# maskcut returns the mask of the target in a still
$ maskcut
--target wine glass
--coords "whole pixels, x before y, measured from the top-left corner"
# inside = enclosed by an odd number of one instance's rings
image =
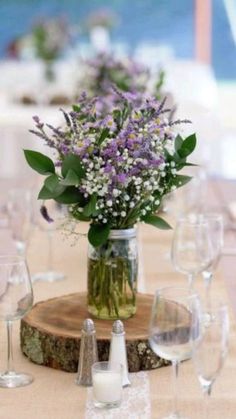
[[[221,214],[217,213],[207,213],[199,215],[208,222],[209,229],[208,229],[212,247],[212,262],[208,266],[202,273],[204,280],[206,292],[206,306],[210,308],[210,292],[211,284],[213,276],[213,273],[217,267],[220,259],[223,245],[223,237],[224,233],[223,226],[223,218]]]
[[[178,271],[187,275],[188,277],[189,288],[192,288],[195,277],[204,270],[208,268],[212,262],[212,243],[209,236],[209,226],[206,220],[191,214],[190,216],[182,217],[178,220],[174,233],[172,244],[171,257],[174,268]]]
[[[156,291],[152,310],[149,334],[149,340],[152,350],[159,356],[172,362],[174,373],[174,400],[173,413],[169,415],[166,419],[184,419],[178,411],[177,400],[177,381],[179,365],[181,361],[187,359],[191,356],[192,348],[192,339],[196,339],[198,335],[198,331],[199,323],[198,318],[200,311],[200,302],[197,294],[190,293],[188,288],[172,287],[168,287]]]
[[[20,257],[25,255],[30,233],[32,226],[32,200],[31,191],[28,189],[19,188],[17,189],[11,189],[8,194],[7,210],[9,219],[9,225],[12,233],[12,237],[15,244],[17,252]]]
[[[24,258],[17,256],[0,256],[0,319],[6,322],[7,330],[8,349],[7,352],[7,368],[5,372],[0,375],[0,387],[4,387],[11,388],[23,386],[30,384],[33,380],[32,376],[25,373],[19,373],[15,372],[13,360],[12,331],[13,321],[20,319],[31,309],[33,302],[33,292],[28,268]]]
[[[193,359],[198,378],[205,397],[205,419],[208,419],[209,407],[209,401],[213,385],[223,366],[228,350],[229,324],[229,319],[227,306],[222,304],[211,305],[210,312],[208,307],[207,309],[207,313],[201,315],[201,333],[199,333],[198,338],[193,341]]]
[[[54,257],[55,249],[53,246],[53,236],[59,222],[64,219],[63,209],[61,205],[53,201],[47,202],[47,218],[52,221],[49,222],[43,217],[38,205],[35,209],[34,220],[38,228],[46,234],[47,238],[47,265],[45,270],[40,272],[35,273],[32,277],[33,282],[38,281],[52,282],[59,281],[65,279],[65,273],[54,270]]]

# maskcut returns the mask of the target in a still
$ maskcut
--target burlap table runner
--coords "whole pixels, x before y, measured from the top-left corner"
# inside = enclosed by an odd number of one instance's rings
[[[16,321],[14,329],[14,352],[16,369],[32,373],[35,378],[34,383],[27,387],[9,390],[0,388],[0,419],[80,419],[88,417],[88,405],[90,395],[88,389],[76,386],[74,382],[75,375],[32,364],[21,353],[19,343],[19,326]],[[75,246],[71,247],[69,240],[63,240],[61,233],[56,232],[53,237],[54,249],[54,262],[55,268],[65,272],[67,278],[59,283],[34,283],[35,302],[41,300],[86,289],[86,251],[87,243],[85,238],[81,238]],[[172,232],[161,232],[151,227],[141,226],[142,252],[142,288],[144,278],[146,292],[152,293],[159,287],[174,285],[187,285],[187,280],[181,275],[174,272],[170,260],[170,247]],[[231,314],[230,351],[225,366],[221,374],[217,379],[213,389],[210,412],[210,419],[236,419],[236,348],[235,321]],[[136,416],[130,416],[127,410],[126,418],[144,419],[149,417],[155,419],[163,416],[170,410],[172,393],[171,382],[171,367],[166,367],[147,373],[148,385],[148,396],[142,408],[149,405],[151,409],[142,410],[135,412]],[[203,396],[196,376],[194,372],[192,361],[187,361],[181,365],[179,381],[180,410],[191,419],[203,419]],[[30,243],[28,257],[30,267],[32,274],[45,268],[47,252],[47,242],[45,234],[35,229]],[[222,273],[219,269],[213,283],[213,294],[216,298],[221,297],[224,301],[229,301]],[[0,371],[4,370],[6,355],[6,337],[4,324],[0,324]],[[6,243],[7,231],[1,233],[0,251],[8,252]],[[203,293],[203,281],[199,277],[195,284],[198,292]],[[137,391],[137,405],[139,398],[139,391]],[[140,386],[140,395],[143,390]]]

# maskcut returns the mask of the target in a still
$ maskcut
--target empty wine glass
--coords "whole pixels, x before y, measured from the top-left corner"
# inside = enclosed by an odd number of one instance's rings
[[[23,386],[30,384],[33,380],[32,376],[25,373],[19,373],[15,372],[13,360],[12,333],[12,329],[13,321],[20,319],[31,309],[33,302],[33,292],[28,268],[24,258],[17,256],[0,256],[0,319],[6,322],[7,330],[8,349],[7,352],[7,367],[5,372],[0,375],[0,387],[4,387],[11,388]]]
[[[180,218],[177,223],[174,233],[172,244],[171,256],[173,265],[176,270],[187,275],[188,277],[189,288],[192,288],[195,277],[204,270],[208,268],[212,262],[212,243],[209,236],[209,226],[207,221],[193,215]]]
[[[53,246],[53,240],[54,234],[60,221],[60,220],[64,220],[64,216],[62,206],[54,201],[47,202],[47,210],[48,212],[46,217],[50,222],[49,222],[43,217],[38,204],[35,210],[35,223],[40,230],[46,233],[47,241],[47,262],[46,269],[41,271],[34,274],[32,278],[33,282],[38,281],[52,282],[59,281],[65,279],[65,274],[54,269],[54,259],[55,249]],[[40,203],[41,207],[42,209],[42,203]],[[45,212],[45,206],[44,209]]]
[[[199,215],[208,222],[208,230],[212,248],[212,261],[204,271],[202,272],[204,280],[206,291],[206,306],[210,308],[210,291],[213,274],[219,262],[221,255],[223,244],[223,237],[224,233],[223,228],[223,218],[221,214],[217,213],[206,213],[206,214]]]
[[[0,229],[5,229],[9,228],[9,219],[7,209],[7,205],[1,205],[0,203]]]
[[[213,385],[223,366],[228,351],[229,321],[228,310],[226,305],[221,304],[219,305],[211,305],[211,309],[207,308],[207,313],[201,315],[201,333],[199,333],[198,338],[194,340],[193,349],[193,359],[198,378],[205,397],[205,419],[208,419],[209,409],[209,400]]]
[[[32,225],[32,200],[31,191],[28,189],[17,188],[19,189],[11,189],[8,194],[7,211],[8,211],[9,223],[12,234],[13,241],[14,241],[18,255],[21,256],[25,255],[26,250]]]
[[[178,411],[177,400],[177,381],[179,365],[181,361],[187,359],[191,356],[192,348],[192,339],[197,339],[199,323],[198,319],[200,311],[200,304],[198,296],[190,293],[188,288],[169,287],[161,289],[156,292],[152,309],[149,336],[150,345],[153,351],[160,357],[172,362],[174,374],[174,401],[173,412],[165,419],[184,419]]]

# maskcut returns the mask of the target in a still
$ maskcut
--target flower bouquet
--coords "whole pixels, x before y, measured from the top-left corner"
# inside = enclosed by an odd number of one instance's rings
[[[45,68],[45,77],[50,81],[54,79],[53,64],[63,53],[70,39],[70,31],[67,23],[64,18],[59,17],[52,19],[43,19],[36,22],[32,27],[30,32],[12,41],[8,48],[8,54],[15,58],[37,58],[43,61]]]
[[[67,23],[63,18],[57,18],[49,20],[41,21],[34,25],[32,29],[31,40],[34,51],[36,57],[42,60],[45,64],[45,76],[49,81],[54,79],[55,77],[53,70],[53,64],[62,54],[69,40],[69,31]]]
[[[112,54],[103,52],[98,54],[93,58],[85,61],[86,75],[81,83],[86,89],[87,92],[93,96],[100,96],[107,97],[110,105],[111,98],[115,96],[111,94],[111,85],[116,85],[121,91],[128,92],[135,92],[144,93],[147,91],[149,82],[151,77],[149,69],[142,64],[129,57],[117,58]],[[165,78],[165,73],[161,69],[153,81],[152,93],[156,98],[161,99],[162,95],[162,90]]]
[[[90,99],[83,93],[71,112],[62,111],[65,118],[65,126],[57,128],[41,122],[38,116],[33,117],[37,128],[30,131],[46,142],[48,146],[56,151],[56,158],[54,162],[47,156],[35,151],[29,150],[24,151],[27,162],[35,170],[46,177],[38,198],[42,200],[52,199],[68,206],[68,217],[80,221],[86,221],[90,223],[88,234],[89,245],[88,272],[88,305],[90,313],[99,318],[127,318],[134,314],[136,309],[137,267],[136,224],[141,221],[162,229],[170,229],[169,224],[157,215],[163,197],[171,191],[187,183],[191,177],[177,173],[185,166],[190,165],[186,160],[193,151],[196,144],[195,134],[182,138],[177,132],[178,124],[190,122],[178,120],[169,122],[167,116],[171,109],[165,109],[165,99],[161,102],[151,97],[142,97],[129,93],[121,93],[118,89],[114,92],[116,105],[105,115],[101,112],[103,99],[98,97]],[[43,211],[45,217],[50,219],[44,206]]]
[[[146,89],[147,82],[150,76],[149,71],[146,67],[136,62],[132,59],[127,57],[122,59],[115,58],[113,54],[103,53],[99,53],[94,58],[90,59],[85,62],[86,68],[86,76],[83,85],[85,85],[87,91],[94,96],[104,96],[111,95],[111,85],[114,84],[122,91],[137,92],[143,93]]]

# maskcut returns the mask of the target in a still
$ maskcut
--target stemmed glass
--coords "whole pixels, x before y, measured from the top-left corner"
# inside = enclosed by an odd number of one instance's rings
[[[8,349],[7,352],[7,368],[5,372],[0,375],[0,387],[5,387],[10,388],[24,386],[30,384],[33,380],[33,376],[23,373],[19,373],[15,372],[13,360],[12,335],[12,329],[13,321],[20,319],[31,309],[33,302],[33,292],[28,268],[24,258],[17,256],[0,256],[0,319],[6,322],[7,330]]]
[[[59,281],[65,279],[65,273],[54,270],[54,254],[55,250],[53,247],[53,236],[60,218],[63,219],[63,213],[60,204],[51,201],[50,203],[47,203],[48,212],[49,217],[54,221],[50,222],[46,221],[40,213],[39,206],[37,206],[37,210],[35,207],[35,223],[40,230],[46,233],[48,246],[47,247],[48,252],[47,253],[47,265],[45,271],[35,273],[32,277],[33,282],[38,281],[52,282]]]
[[[223,237],[224,233],[223,228],[223,218],[221,214],[217,213],[206,213],[201,215],[203,219],[207,221],[209,227],[208,231],[212,246],[212,262],[202,273],[204,280],[206,292],[206,306],[210,308],[210,291],[213,273],[216,269],[220,259],[223,245]]]
[[[20,257],[25,255],[30,233],[32,226],[32,200],[31,191],[28,189],[17,188],[19,189],[11,189],[8,194],[7,210],[9,219],[9,224],[11,229],[13,241],[15,242],[17,252]]]
[[[200,304],[198,296],[190,293],[188,288],[171,287],[161,289],[156,292],[152,309],[149,336],[150,345],[153,351],[159,356],[172,362],[174,373],[174,400],[173,413],[169,415],[166,419],[184,419],[178,411],[177,400],[177,381],[179,365],[181,361],[187,359],[191,356],[192,348],[192,339],[196,339],[198,335]]]
[[[174,268],[178,271],[187,275],[188,277],[189,288],[192,288],[195,277],[200,273],[207,269],[212,263],[212,243],[209,236],[209,227],[208,222],[204,219],[191,215],[192,216],[183,217],[178,220],[174,233],[172,244],[171,257]]]
[[[209,401],[213,385],[223,366],[228,351],[229,321],[228,310],[226,305],[221,304],[219,305],[211,306],[210,312],[207,308],[207,313],[203,314],[201,320],[201,332],[198,337],[193,343],[193,359],[195,367],[205,398],[205,419],[208,419],[209,409]]]

